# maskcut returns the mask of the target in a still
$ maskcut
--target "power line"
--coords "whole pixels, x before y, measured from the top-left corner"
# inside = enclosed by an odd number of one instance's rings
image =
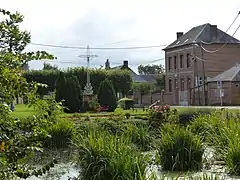
[[[220,37],[213,41],[209,43],[210,42],[206,42],[201,40],[201,43],[210,45],[211,44],[215,43],[219,40],[225,35],[223,33]],[[239,16],[240,14],[240,10],[237,15],[234,19],[232,23],[230,25],[225,32],[226,34],[229,30],[233,25]]]
[[[67,64],[71,64],[80,65],[82,64],[71,61],[60,61],[46,60],[40,60],[43,61],[54,63],[61,63],[65,64],[66,63]],[[158,59],[146,62],[141,62],[141,64],[145,63],[143,64],[151,63],[159,61],[162,61],[166,59],[164,58],[160,58],[162,59]],[[111,63],[115,64],[119,64],[120,65],[124,63],[120,62],[115,62],[111,61]],[[136,65],[138,64],[134,64],[130,63],[129,65]]]
[[[215,53],[219,51],[226,46],[229,42],[230,41],[227,42],[217,49],[213,51],[209,50],[208,50],[201,45],[203,44],[200,45],[202,49],[206,52],[211,53]],[[240,23],[239,25],[233,34],[232,36],[233,38],[235,34],[236,34],[240,27]]]
[[[167,45],[154,45],[152,46],[144,46],[122,47],[115,48],[113,47],[105,47],[107,48],[101,47],[92,47],[89,49],[104,50],[117,50],[132,49],[144,49],[153,48],[164,47]],[[47,47],[60,48],[75,49],[86,49],[86,47],[71,46],[61,45],[52,45],[48,44],[34,43],[30,43],[31,45],[42,46]]]

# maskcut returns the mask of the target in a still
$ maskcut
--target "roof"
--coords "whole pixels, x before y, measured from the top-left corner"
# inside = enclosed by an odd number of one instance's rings
[[[240,64],[236,64],[236,65],[220,74],[210,79],[208,82],[212,82],[221,80],[222,81],[240,81]]]
[[[214,42],[215,43],[222,44],[226,43],[231,44],[239,44],[240,42],[239,40],[235,38],[224,32],[216,27],[216,36],[214,36],[213,37],[211,28],[214,26],[208,23],[198,26],[194,27],[186,33],[169,45],[164,49],[162,50],[166,50],[168,49],[177,47],[190,44],[197,43],[205,42],[208,43]]]
[[[145,80],[147,82],[155,83],[156,81],[156,77],[157,79],[158,74],[148,74],[144,75],[137,75],[139,76]]]
[[[156,82],[157,74],[152,74],[142,75],[138,75],[129,67],[123,66],[125,65],[119,65],[121,66],[117,66],[110,68],[113,69],[127,69],[131,71],[132,73],[133,82],[140,82],[138,83],[142,82],[143,84],[143,82],[148,83],[154,83]]]
[[[147,81],[139,75],[135,74],[133,74],[132,79],[133,77],[133,82],[136,82],[141,83],[146,82],[144,83],[149,82]]]

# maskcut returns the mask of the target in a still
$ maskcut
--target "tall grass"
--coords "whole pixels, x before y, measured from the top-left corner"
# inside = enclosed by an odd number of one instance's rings
[[[114,135],[120,136],[125,135],[129,137],[131,137],[131,143],[132,143],[139,149],[143,151],[150,150],[153,138],[149,128],[148,124],[143,121],[124,121],[126,122],[122,121],[102,120],[97,120],[93,121],[83,122],[82,123],[78,125],[77,130],[78,135],[80,134],[86,138],[91,130],[96,129],[99,131],[106,131],[111,134]]]
[[[69,121],[64,119],[61,119],[57,121],[57,123],[48,127],[47,128],[47,132],[49,133],[50,137],[51,138],[47,139],[45,143],[44,144],[45,147],[50,148],[66,148],[70,145],[73,138],[74,130],[74,125],[73,123]]]
[[[191,130],[196,134],[198,134],[204,138],[207,145],[212,147],[215,149],[217,158],[219,160],[224,160],[230,173],[234,175],[240,175],[240,121],[238,112],[233,113],[223,110],[214,112],[210,115],[203,115],[196,118],[190,125]]]
[[[119,136],[110,134],[109,132],[103,131],[98,131],[90,130],[87,139],[79,136],[79,140],[76,145],[78,149],[79,155],[79,164],[81,168],[81,178],[85,180],[104,180],[108,179],[115,180],[121,179],[126,180],[134,180],[141,179],[144,177],[145,169],[147,166],[148,160],[147,156],[144,156],[132,146],[131,142],[131,138],[125,135]]]
[[[159,156],[161,165],[163,169],[163,170],[174,171],[196,171],[201,169],[202,167],[202,157],[204,150],[199,136],[195,135],[189,130],[174,124],[165,124],[161,132],[161,140],[159,148]]]

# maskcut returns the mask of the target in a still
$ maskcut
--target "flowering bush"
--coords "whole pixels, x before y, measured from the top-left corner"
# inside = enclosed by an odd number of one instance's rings
[[[158,127],[162,125],[163,123],[168,121],[168,118],[170,114],[170,106],[166,105],[159,105],[161,106],[157,105],[159,106],[153,106],[149,111],[149,122],[152,127]]]

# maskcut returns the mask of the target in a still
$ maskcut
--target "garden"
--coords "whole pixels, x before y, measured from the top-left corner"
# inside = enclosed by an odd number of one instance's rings
[[[131,76],[127,72],[98,70],[91,70],[91,74],[94,78],[92,83],[95,96],[87,100],[83,97],[83,87],[85,83],[86,72],[85,68],[75,68],[62,71],[58,70],[40,71],[22,71],[23,65],[32,60],[54,59],[55,57],[44,51],[30,52],[25,52],[25,47],[30,42],[30,34],[26,31],[21,31],[19,27],[24,17],[18,13],[14,13],[1,9],[0,11],[4,18],[0,25],[1,44],[0,57],[0,84],[1,100],[10,105],[18,97],[24,97],[25,104],[16,106],[12,113],[11,108],[0,103],[0,179],[27,179],[31,180],[44,179],[53,179],[116,180],[120,179],[133,180],[178,179],[240,179],[240,121],[240,112],[236,110],[220,109],[198,109],[180,108],[176,109],[164,104],[154,108],[134,108],[133,100],[126,98],[117,100],[116,91],[125,94],[131,90],[132,84]],[[44,98],[49,91],[54,93]],[[103,113],[102,107],[107,107]]]

